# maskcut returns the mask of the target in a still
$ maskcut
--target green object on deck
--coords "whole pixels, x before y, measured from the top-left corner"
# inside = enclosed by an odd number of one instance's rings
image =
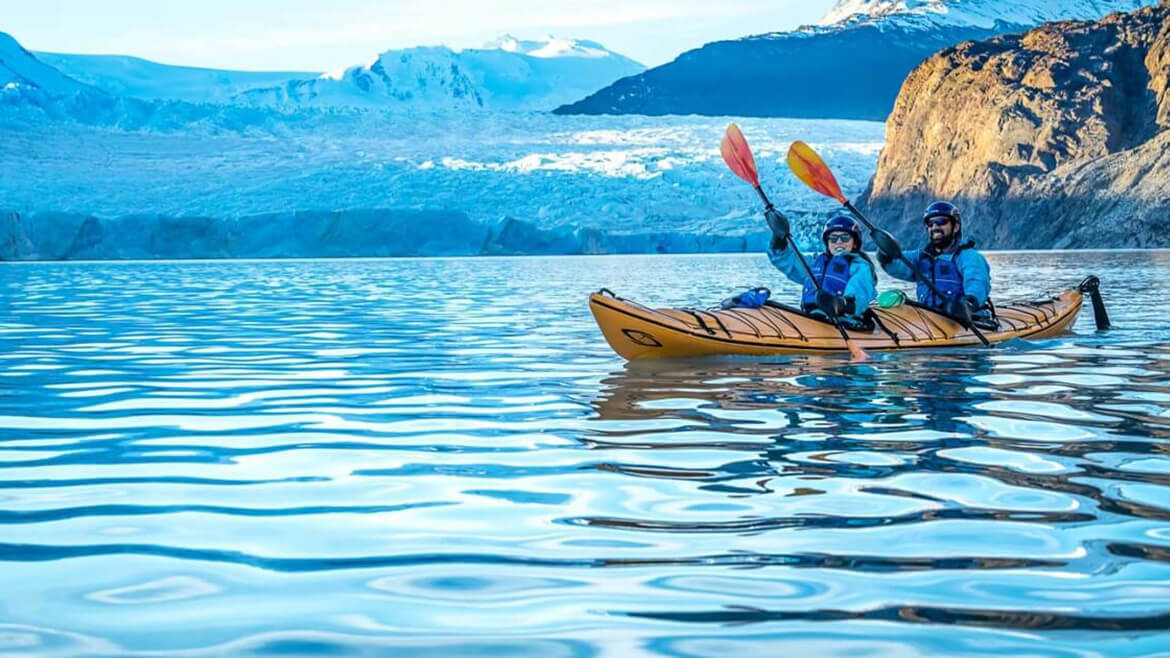
[[[885,309],[900,307],[905,303],[906,299],[905,293],[899,290],[888,290],[881,293],[877,298],[878,307]]]

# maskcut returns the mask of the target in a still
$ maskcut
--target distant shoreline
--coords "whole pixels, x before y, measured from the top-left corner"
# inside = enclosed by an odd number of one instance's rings
[[[400,256],[372,257],[366,256],[347,257],[231,258],[196,258],[186,259],[166,258],[152,259],[0,260],[0,265],[95,264],[230,263],[315,262],[349,262],[467,260],[492,259],[536,259],[591,258],[664,257],[679,258],[701,258],[739,256],[748,257],[760,256],[764,252],[748,251],[727,252],[659,253],[565,254],[494,254],[472,255]],[[1170,253],[1170,248],[1159,247],[1146,249],[1134,248],[1055,249],[985,250],[981,252],[990,255],[1084,253]]]

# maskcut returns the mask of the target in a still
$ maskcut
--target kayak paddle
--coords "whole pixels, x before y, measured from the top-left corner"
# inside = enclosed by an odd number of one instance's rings
[[[721,143],[721,154],[728,167],[740,178],[752,185],[765,205],[765,215],[770,226],[782,226],[789,247],[795,252],[807,275],[815,287],[819,295],[823,294],[823,290],[804,257],[793,240],[787,221],[774,207],[762,189],[756,164],[746,139],[737,125],[732,123],[727,128]],[[860,347],[853,342],[835,314],[829,314],[830,320],[840,333],[854,361],[863,361],[869,359],[869,355]]]
[[[838,183],[830,168],[812,148],[802,141],[796,141],[790,147],[787,158],[788,165],[796,177],[813,190],[837,201],[859,220],[869,230],[870,235],[878,249],[893,260],[900,260],[909,268],[918,283],[926,285],[938,299],[945,299],[934,284],[922,277],[917,266],[913,264],[905,257],[899,244],[892,234],[876,227],[844,196]],[[991,344],[974,324],[969,311],[965,306],[961,306],[962,317],[950,316],[975,335],[986,348]]]

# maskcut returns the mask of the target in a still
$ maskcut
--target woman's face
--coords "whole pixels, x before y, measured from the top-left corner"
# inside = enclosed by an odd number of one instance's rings
[[[834,231],[827,236],[829,253],[834,256],[845,253],[849,253],[854,250],[855,244],[851,234],[845,231]]]

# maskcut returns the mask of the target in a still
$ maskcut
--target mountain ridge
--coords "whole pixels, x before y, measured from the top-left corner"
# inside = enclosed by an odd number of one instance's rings
[[[1077,0],[1069,4],[1046,0],[1020,0],[1011,4],[1031,11],[995,12],[992,0],[846,0],[838,5],[837,22],[716,42],[683,53],[672,62],[620,80],[577,101],[556,108],[557,114],[683,114],[883,120],[889,115],[904,77],[920,62],[941,49],[969,40],[981,40],[1006,32],[1027,30],[1039,21],[1060,18],[1099,18],[1104,11],[1133,9],[1149,3],[1144,0]],[[875,15],[855,13],[849,8],[860,6],[879,11]]]

